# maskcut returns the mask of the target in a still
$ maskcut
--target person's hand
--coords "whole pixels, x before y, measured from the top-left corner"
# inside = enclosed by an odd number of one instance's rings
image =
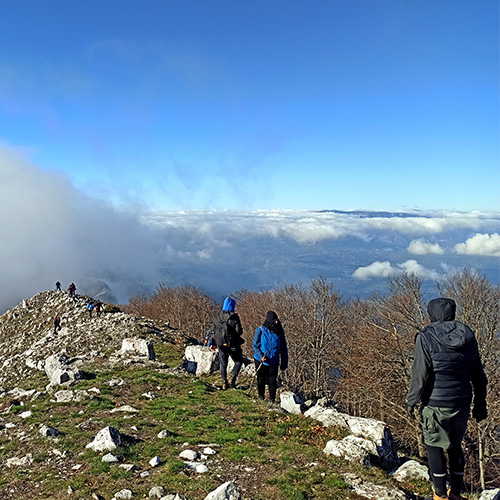
[[[409,417],[413,420],[415,420],[414,410],[414,406],[407,404],[406,405],[406,412]]]
[[[266,356],[264,356],[261,358],[261,362],[265,362],[266,358]]]
[[[216,350],[216,346],[212,344],[210,347],[211,350],[214,351]]]
[[[472,412],[473,418],[478,422],[480,422],[486,419],[488,414],[487,412],[487,408],[485,403],[483,403],[477,404],[475,401],[474,406]]]

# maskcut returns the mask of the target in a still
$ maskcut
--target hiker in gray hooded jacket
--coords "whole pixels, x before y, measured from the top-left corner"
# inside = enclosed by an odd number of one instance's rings
[[[413,418],[414,408],[420,401],[423,435],[428,455],[430,473],[434,488],[434,500],[466,500],[460,496],[463,480],[465,460],[461,444],[465,433],[469,416],[471,403],[474,397],[472,415],[478,422],[487,418],[486,397],[487,380],[482,366],[477,343],[474,333],[468,326],[455,320],[456,303],[451,299],[439,298],[429,301],[428,310],[431,323],[417,334],[415,341],[415,355],[409,391],[406,401],[407,413]],[[448,455],[451,490],[446,491],[447,464],[444,452],[446,448]]]
[[[214,319],[213,326],[214,335],[213,340],[217,347],[219,352],[219,356],[220,372],[223,384],[222,388],[225,390],[229,387],[236,388],[236,381],[242,366],[243,356],[241,345],[245,342],[242,338],[242,328],[239,316],[235,311],[235,300],[229,296],[224,301],[222,309]],[[234,363],[231,382],[229,385],[227,378],[227,368],[229,357],[231,357]]]

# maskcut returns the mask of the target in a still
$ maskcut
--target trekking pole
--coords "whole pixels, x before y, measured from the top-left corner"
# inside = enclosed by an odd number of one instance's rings
[[[257,369],[256,370],[254,375],[252,378],[247,394],[249,394],[252,388],[253,384],[258,372],[264,363],[264,362],[262,359],[261,362]],[[264,353],[264,359],[267,355],[268,351],[266,351],[265,355]]]

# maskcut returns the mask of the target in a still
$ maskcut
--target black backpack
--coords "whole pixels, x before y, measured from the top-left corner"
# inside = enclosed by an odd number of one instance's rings
[[[219,348],[232,349],[240,347],[244,341],[238,334],[232,326],[228,324],[233,314],[224,317],[220,314],[215,318],[213,331],[214,331],[212,338],[212,343],[216,344]]]

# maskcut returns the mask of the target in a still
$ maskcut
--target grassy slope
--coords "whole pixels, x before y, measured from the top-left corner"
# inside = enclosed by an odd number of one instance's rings
[[[138,365],[130,365],[96,373],[96,379],[79,382],[75,389],[98,388],[101,392],[95,399],[77,403],[52,403],[48,394],[22,407],[13,407],[0,421],[16,423],[16,428],[0,430],[0,463],[4,464],[7,458],[33,452],[34,462],[30,467],[0,468],[0,499],[68,498],[68,485],[75,489],[72,499],[88,499],[94,491],[107,499],[122,488],[131,489],[137,498],[147,495],[151,487],[158,485],[164,487],[168,493],[181,493],[191,500],[202,499],[224,481],[233,480],[245,499],[359,499],[347,487],[339,475],[345,471],[355,472],[376,483],[389,485],[392,481],[388,475],[376,468],[368,469],[352,466],[338,459],[325,456],[322,451],[328,440],[343,437],[342,430],[321,427],[311,419],[269,410],[266,403],[255,399],[255,390],[249,395],[243,390],[219,391],[213,385],[220,382],[217,376],[199,378],[171,374],[164,370]],[[115,427],[127,437],[127,444],[114,451],[122,463],[132,463],[139,467],[139,473],[126,472],[115,464],[106,464],[101,461],[101,455],[85,448],[99,430],[108,425]],[[188,442],[189,448],[201,451],[200,444],[212,444],[217,453],[206,462],[210,471],[204,474],[190,473],[178,456]],[[155,346],[159,360],[173,366],[179,366],[182,355],[181,346],[163,345]],[[50,439],[41,436],[37,430],[42,422],[61,431],[62,436]],[[140,411],[130,419],[122,413],[110,413],[111,409],[127,403]],[[151,468],[148,461],[157,454],[163,462],[159,467]],[[125,379],[126,385],[110,387],[107,382],[115,378]],[[159,439],[157,433],[167,428],[172,434],[169,438]],[[30,418],[20,419],[19,413],[28,409],[34,413]],[[147,399],[141,395],[150,391],[156,395],[155,399]],[[42,391],[46,381],[42,376],[36,388]],[[152,473],[143,479],[138,474],[147,470]]]

